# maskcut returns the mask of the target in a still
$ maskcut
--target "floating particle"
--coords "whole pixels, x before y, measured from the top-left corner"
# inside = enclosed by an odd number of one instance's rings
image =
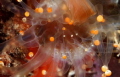
[[[95,40],[94,42],[93,40],[94,45],[98,46],[99,44],[100,46],[100,41],[99,40]]]
[[[22,17],[22,21],[25,22],[28,20],[24,17],[23,19]]]
[[[74,21],[72,20],[67,24],[72,25],[73,25]]]
[[[73,35],[70,36],[73,37]]]
[[[120,53],[119,54],[118,52],[117,57],[120,57]]]
[[[98,15],[97,17],[97,21],[100,22],[105,22],[105,18],[104,20],[103,15]]]
[[[111,76],[112,74],[113,73],[109,70],[105,71],[105,73],[106,76]]]
[[[97,30],[91,30],[90,33],[96,35],[100,32]]]
[[[108,70],[108,66],[104,65],[101,67],[102,72],[103,71],[104,72]]]
[[[28,53],[29,57],[33,57],[34,55],[34,53],[32,52],[30,52]]]
[[[69,17],[66,17],[65,20],[66,23],[69,23],[71,21]]]
[[[30,14],[27,10],[24,14],[27,18]]]
[[[43,11],[44,11],[42,7],[38,7],[40,8],[36,8],[35,11],[35,12],[39,13],[43,13]]]
[[[54,37],[50,37],[49,40],[52,42],[55,40]]]
[[[54,10],[50,7],[48,7],[47,10],[48,13],[50,13]]]
[[[64,28],[63,26],[62,30],[66,30],[65,26]]]
[[[66,35],[63,35],[63,37],[66,37]]]
[[[67,56],[66,55],[62,55],[62,59],[67,59]]]
[[[46,70],[42,70],[42,75],[46,75],[47,73],[47,71]]]

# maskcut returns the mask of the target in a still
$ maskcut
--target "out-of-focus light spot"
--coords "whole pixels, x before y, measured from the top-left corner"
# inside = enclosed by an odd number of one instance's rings
[[[118,52],[117,57],[120,57],[120,53],[119,54]]]
[[[63,26],[62,30],[66,30],[65,26],[64,28]]]
[[[97,21],[100,22],[105,22],[105,20],[103,16],[104,15],[98,15],[97,17]]]
[[[72,20],[67,24],[72,25],[73,25],[74,21]]]
[[[100,32],[97,30],[91,30],[90,33],[96,35]]]
[[[22,31],[19,31],[20,36],[21,35],[24,35],[24,31],[20,30]]]
[[[55,39],[54,37],[50,37],[49,39],[52,43]]]
[[[23,19],[22,17],[22,21],[25,22],[28,20],[24,17]]]
[[[118,46],[118,44],[113,44],[113,47],[117,48]]]
[[[63,37],[66,37],[66,35],[63,35]]]
[[[76,33],[76,37],[78,34],[79,33]]]
[[[17,0],[17,2],[22,2],[22,0]]]
[[[73,37],[73,35],[70,36]]]
[[[72,20],[68,17],[66,17],[65,20],[66,23],[68,23]]]
[[[92,44],[91,46],[93,47],[95,45]]]
[[[29,52],[28,56],[29,54],[29,57],[33,57],[34,55],[34,53],[33,52]]]
[[[27,10],[24,14],[27,18],[30,14]]]
[[[47,73],[47,71],[46,70],[42,70],[42,75],[46,75]]]
[[[75,75],[75,71],[72,70],[68,73],[68,77],[72,77],[70,76]]]
[[[4,66],[4,62],[2,61],[0,61],[0,66]]]
[[[113,73],[109,70],[105,71],[105,73],[106,76],[111,76],[112,74]]]
[[[35,8],[35,12],[39,13],[43,13],[43,11],[44,11],[42,7],[38,7],[40,8]]]
[[[67,59],[67,56],[66,55],[62,55],[62,59]]]
[[[85,47],[85,51],[88,51],[87,47],[86,49]]]
[[[108,66],[104,65],[101,67],[102,72],[103,71],[104,72],[108,70]]]
[[[50,7],[48,7],[47,10],[48,13],[50,13],[54,10]]]
[[[88,73],[92,73],[91,69],[90,71],[89,69]]]
[[[95,43],[93,44],[97,46],[100,45],[100,41],[98,40],[94,40],[93,43]]]

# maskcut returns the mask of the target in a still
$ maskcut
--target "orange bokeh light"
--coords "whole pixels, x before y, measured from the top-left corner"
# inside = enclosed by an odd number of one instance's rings
[[[100,41],[98,40],[94,40],[93,43],[95,43],[93,44],[97,46],[100,45]]]

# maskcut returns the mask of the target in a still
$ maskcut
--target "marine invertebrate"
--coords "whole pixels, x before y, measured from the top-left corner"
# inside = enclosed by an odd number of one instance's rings
[[[3,5],[8,10],[14,13],[17,18],[19,18],[20,22],[24,24],[18,31],[20,35],[17,35],[11,39],[0,45],[3,53],[5,54],[9,49],[12,50],[17,46],[23,47],[25,51],[24,50],[24,54],[28,61],[20,66],[14,67],[8,67],[2,66],[3,72],[10,72],[11,77],[22,77],[40,66],[45,62],[49,60],[50,66],[48,67],[49,69],[46,68],[42,70],[42,74],[46,76],[46,77],[53,76],[51,77],[57,76],[56,73],[61,72],[64,74],[67,72],[70,67],[70,65],[74,65],[75,72],[77,77],[84,77],[86,72],[87,68],[91,68],[93,66],[95,53],[93,49],[94,45],[97,47],[99,52],[102,52],[104,49],[103,45],[104,41],[103,40],[107,38],[107,42],[108,48],[105,49],[110,50],[113,48],[111,47],[115,39],[110,36],[114,37],[114,33],[110,32],[112,31],[115,32],[116,30],[116,23],[115,26],[112,26],[111,19],[109,20],[105,19],[103,14],[101,5],[96,6],[97,10],[97,12],[96,12],[94,7],[91,3],[90,1],[86,0],[44,0],[36,1],[38,0],[32,0],[32,2],[29,6],[26,4],[21,0],[17,0],[21,5],[22,7],[16,5],[12,3],[8,0],[0,0],[0,1]],[[38,70],[33,77],[36,76],[40,76],[42,75],[38,73],[37,74]],[[31,48],[35,48],[36,52],[34,51],[30,51]],[[99,21],[93,20],[97,18],[97,19]],[[99,17],[95,16],[95,12],[97,16]],[[111,49],[109,49],[109,45],[110,47]],[[27,25],[29,24],[30,26]]]

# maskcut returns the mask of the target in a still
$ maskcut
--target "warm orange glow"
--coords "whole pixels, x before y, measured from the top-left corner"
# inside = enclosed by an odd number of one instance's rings
[[[19,31],[20,36],[21,35],[24,35],[24,31],[20,30],[22,31]]]
[[[0,61],[0,65],[3,66],[4,66],[4,62],[2,61]]]
[[[101,67],[102,72],[103,71],[104,72],[108,70],[108,66],[104,65]]]
[[[51,7],[48,7],[47,10],[48,13],[51,13],[53,11]]]
[[[36,7],[35,12],[39,13],[43,13],[44,9],[43,11],[43,8],[39,7],[41,8],[37,8]]]
[[[74,21],[72,19],[69,23],[69,25],[73,25]]]
[[[64,28],[63,26],[62,30],[66,30],[65,26]]]
[[[112,74],[113,73],[109,70],[108,70],[106,71],[105,72],[105,76],[111,76]]]
[[[112,44],[114,45],[112,46],[117,48],[118,46],[118,44]]]
[[[94,45],[98,46],[99,44],[100,46],[100,41],[99,40],[95,40],[94,42],[93,40]]]
[[[93,34],[94,34],[94,30],[91,30],[90,33]]]
[[[70,23],[71,19],[68,17],[66,17],[65,20],[66,23]]]
[[[105,22],[105,19],[103,19],[102,22]]]
[[[90,33],[93,34],[97,35],[99,32],[98,30],[91,30]]]
[[[106,77],[106,76],[103,72],[102,77]]]
[[[97,17],[97,21],[100,22],[105,22],[105,18],[104,20],[103,15],[98,15]]]
[[[49,41],[50,40],[52,42],[55,40],[54,37],[50,37]]]
[[[42,70],[42,75],[46,75],[47,73],[47,71],[46,70]]]
[[[34,53],[33,52],[29,52],[28,56],[29,54],[29,57],[33,57],[34,55]]]
[[[27,18],[30,14],[27,10],[24,14]]]
[[[62,55],[62,59],[67,59],[67,56],[66,55]]]

